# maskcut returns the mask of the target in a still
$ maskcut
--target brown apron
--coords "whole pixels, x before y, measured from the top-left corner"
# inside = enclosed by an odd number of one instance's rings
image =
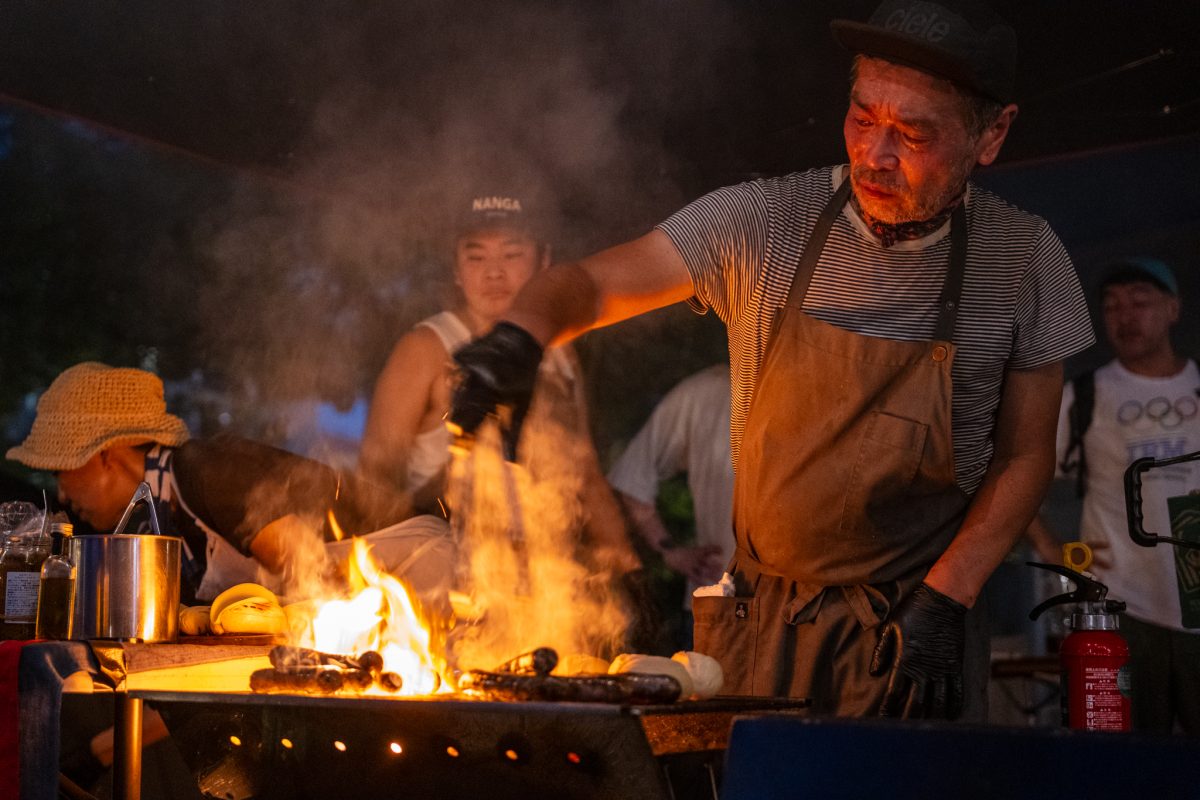
[[[694,598],[696,648],[719,659],[726,673],[725,693],[813,698],[814,711],[849,716],[876,714],[887,680],[867,675],[879,623],[899,597],[914,588],[957,533],[969,501],[956,483],[951,432],[953,332],[966,261],[966,220],[962,204],[951,217],[951,263],[942,289],[934,341],[902,341],[856,334],[805,315],[800,308],[831,227],[849,197],[850,181],[846,178],[822,212],[798,266],[785,304],[777,313],[743,436],[734,499],[736,597]]]

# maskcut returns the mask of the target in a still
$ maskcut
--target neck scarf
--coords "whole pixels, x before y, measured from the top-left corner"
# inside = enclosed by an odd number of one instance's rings
[[[144,480],[150,484],[156,513],[164,535],[181,536],[173,521],[173,504],[178,502],[189,516],[196,519],[181,498],[176,497],[176,485],[173,460],[174,448],[156,444],[145,456]],[[182,537],[181,571],[183,579],[194,587],[199,586],[204,570],[204,564],[199,562],[186,538]],[[148,518],[143,518],[138,525],[138,532],[145,533],[150,531]]]
[[[852,191],[851,202],[855,210],[879,240],[884,248],[889,248],[897,242],[917,239],[926,236],[940,228],[949,218],[953,212],[962,202],[965,196],[965,191],[935,215],[926,220],[895,223],[888,223],[878,220],[865,211],[860,204],[856,195]]]
[[[157,444],[146,453],[145,460],[144,480],[150,484],[152,495],[156,501],[160,501],[168,507],[173,498],[173,467],[172,458],[174,449]],[[156,510],[160,510],[161,506],[156,503]]]

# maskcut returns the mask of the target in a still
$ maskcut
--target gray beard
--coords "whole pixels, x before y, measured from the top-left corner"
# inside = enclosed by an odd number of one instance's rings
[[[956,166],[954,179],[950,184],[953,188],[935,197],[920,200],[909,210],[900,210],[894,213],[877,214],[875,209],[869,204],[856,196],[861,207],[877,221],[889,224],[896,224],[925,221],[936,215],[964,191],[968,179],[974,163],[966,163]],[[870,181],[886,188],[895,188],[891,183],[890,179],[865,168],[858,168],[853,173],[856,179],[867,177]]]

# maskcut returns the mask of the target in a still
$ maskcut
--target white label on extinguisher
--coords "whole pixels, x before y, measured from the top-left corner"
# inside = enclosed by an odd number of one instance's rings
[[[1132,669],[1128,663],[1119,669],[1117,679],[1117,687],[1123,697],[1131,697],[1132,690],[1131,686],[1132,682]]]
[[[1119,685],[1119,669],[1107,666],[1087,666],[1083,667],[1085,729],[1103,731],[1107,730],[1118,731],[1123,729],[1123,700]]]

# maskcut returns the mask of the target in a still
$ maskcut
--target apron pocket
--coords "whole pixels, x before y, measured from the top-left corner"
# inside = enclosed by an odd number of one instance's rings
[[[721,695],[753,695],[753,679],[756,654],[759,609],[758,599],[751,597],[727,597],[703,596],[693,598],[694,632],[694,647],[696,651],[711,656],[719,662],[725,675]]]
[[[888,532],[895,518],[895,509],[906,502],[922,460],[928,428],[928,424],[876,411],[867,424],[846,492],[840,527],[841,532],[849,537],[880,540],[880,534]]]

